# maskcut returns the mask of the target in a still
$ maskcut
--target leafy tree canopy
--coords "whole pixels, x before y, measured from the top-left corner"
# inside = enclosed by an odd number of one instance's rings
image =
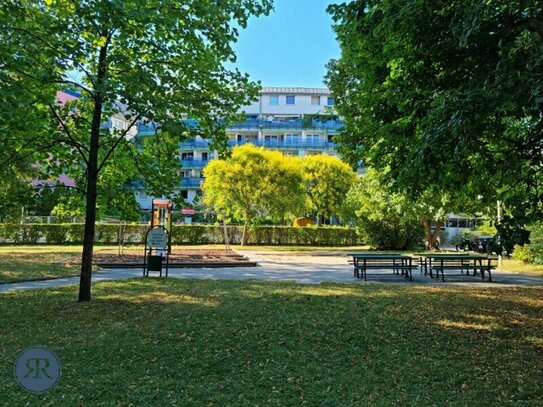
[[[382,171],[389,169],[387,177],[394,189],[405,191],[413,197],[436,190],[452,195],[459,190],[494,207],[496,199],[502,200],[511,212],[541,214],[543,186],[541,171],[543,163],[543,63],[543,4],[537,0],[447,0],[429,1],[407,0],[358,0],[328,7],[335,21],[335,28],[342,50],[341,58],[330,63],[327,81],[337,100],[336,107],[346,120],[346,131],[339,138],[342,153],[353,163],[363,160],[366,165]]]
[[[334,215],[338,215],[346,195],[352,185],[356,180],[356,175],[348,165],[336,157],[319,154],[307,156],[302,159],[302,165],[307,193],[309,198],[311,211],[315,213],[318,219]]]
[[[261,218],[268,216],[275,219],[283,219],[290,215],[295,215],[303,213],[306,207],[302,173],[297,159],[285,156],[279,152],[248,144],[233,148],[231,156],[223,160],[213,160],[204,169],[205,180],[202,186],[204,194],[204,203],[223,216],[230,217],[240,221],[245,225],[243,243],[247,242],[247,226],[253,225]]]
[[[8,145],[19,156],[42,160],[43,170],[51,174],[66,173],[76,180],[85,193],[85,215],[86,219],[79,300],[90,300],[90,291],[97,197],[104,189],[100,187],[100,178],[111,164],[113,155],[125,155],[122,161],[131,160],[141,173],[160,179],[153,184],[170,191],[176,183],[175,173],[177,144],[180,139],[198,134],[211,139],[213,147],[221,148],[227,144],[223,126],[235,118],[239,107],[251,101],[257,94],[258,86],[250,81],[246,74],[226,68],[226,62],[236,61],[232,46],[238,36],[238,27],[246,27],[250,15],[266,14],[271,8],[271,0],[225,0],[220,2],[208,0],[104,0],[82,1],[60,0],[8,0],[0,3],[0,123],[12,132],[0,132],[1,146]],[[139,122],[156,124],[158,130],[149,143],[134,138],[134,128]],[[77,100],[56,103],[56,91],[67,88],[76,89],[80,96]],[[104,128],[103,123],[120,114],[128,123]],[[198,119],[198,126],[190,126],[185,118]],[[218,117],[225,119],[220,125]]]
[[[343,215],[345,219],[349,219],[353,221],[364,241],[376,248],[385,250],[400,250],[413,248],[421,244],[423,235],[421,218],[416,208],[404,194],[391,192],[384,182],[383,176],[373,169],[368,169],[358,183],[354,184],[348,193],[343,206]]]

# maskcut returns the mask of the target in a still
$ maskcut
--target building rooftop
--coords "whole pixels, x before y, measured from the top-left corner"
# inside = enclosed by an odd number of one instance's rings
[[[302,94],[309,95],[307,94],[324,95],[322,94],[328,95],[330,94],[330,90],[326,88],[315,88],[293,87],[263,87],[260,93],[263,94]]]

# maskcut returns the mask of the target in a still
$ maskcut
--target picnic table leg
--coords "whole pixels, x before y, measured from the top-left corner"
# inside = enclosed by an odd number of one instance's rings
[[[364,280],[367,281],[367,276],[366,263],[366,259],[364,259],[364,266],[363,268]]]
[[[431,271],[431,269],[429,274],[429,272],[428,268],[428,264],[429,260],[425,258],[424,261],[424,266],[425,272],[424,270],[425,277],[426,275],[431,274],[430,275],[432,279]]]
[[[491,271],[491,261],[492,260],[488,259],[488,267],[487,269],[489,277],[488,281],[491,282],[492,282]]]
[[[360,278],[360,261],[358,258],[354,257],[353,256],[354,266],[354,270],[356,278]]]
[[[412,281],[412,260],[411,257],[408,261],[409,265],[409,267],[407,271],[409,274],[409,280]]]
[[[443,259],[441,259],[441,269],[442,279],[443,283],[445,281],[444,278],[444,270]],[[437,277],[439,277],[438,275]]]

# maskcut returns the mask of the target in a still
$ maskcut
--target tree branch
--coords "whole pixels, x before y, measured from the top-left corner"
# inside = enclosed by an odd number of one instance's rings
[[[67,136],[71,141],[71,143],[77,150],[83,159],[86,164],[87,165],[88,165],[88,161],[84,152],[82,151],[85,150],[88,154],[88,151],[85,146],[84,146],[78,142],[72,137],[71,133],[65,123],[62,119],[58,114],[54,107],[50,104],[48,104],[49,107],[52,112],[61,126],[63,127],[64,131]]]
[[[99,164],[97,172],[99,173],[106,163],[109,158],[113,152],[122,141],[125,140],[126,135],[128,132],[142,116],[141,114],[138,114],[132,121],[125,131],[123,131],[119,137],[114,143],[113,145],[106,154],[104,158],[100,164]]]

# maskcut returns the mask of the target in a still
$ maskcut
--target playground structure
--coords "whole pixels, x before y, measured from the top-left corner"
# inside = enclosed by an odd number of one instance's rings
[[[172,229],[173,207],[173,201],[166,199],[155,198],[152,200],[151,223],[151,228],[159,226],[163,227],[167,231],[168,235],[168,253],[171,254],[171,235]]]

